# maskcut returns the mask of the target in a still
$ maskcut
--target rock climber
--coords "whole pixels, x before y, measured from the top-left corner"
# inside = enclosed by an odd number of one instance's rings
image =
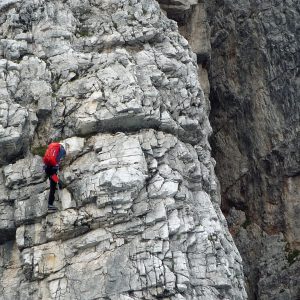
[[[55,197],[55,192],[57,188],[61,189],[62,187],[61,181],[58,176],[58,172],[61,168],[61,163],[66,154],[65,146],[63,143],[53,142],[48,145],[47,149],[43,158],[44,165],[44,169],[46,174],[49,179],[50,183],[50,189],[48,201],[48,209],[51,210],[57,210],[57,208],[53,205]]]

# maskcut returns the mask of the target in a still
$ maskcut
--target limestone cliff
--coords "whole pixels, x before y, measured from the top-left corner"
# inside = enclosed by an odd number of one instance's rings
[[[177,24],[166,17],[156,2],[151,0],[106,0],[98,1],[76,0],[5,0],[0,2],[0,101],[1,105],[0,144],[1,185],[0,210],[0,300],[67,299],[135,300],[140,299],[189,300],[204,299],[246,299],[241,259],[232,239],[219,207],[220,199],[208,137],[212,133],[208,118],[208,105],[198,80],[197,57],[191,50],[187,40],[178,33]],[[59,212],[47,214],[48,183],[43,173],[41,155],[49,139],[63,140],[67,146],[67,157],[62,175],[65,187],[58,195]]]
[[[179,0],[161,4],[178,23],[181,31],[187,37],[197,55],[200,66],[209,76],[211,110],[210,118],[213,129],[212,144],[213,156],[216,160],[216,173],[221,183],[222,197],[222,208],[243,258],[248,285],[249,299],[300,299],[300,229],[299,217],[300,205],[300,138],[299,134],[300,104],[299,56],[300,50],[300,4],[299,0],[279,1],[274,0],[262,1],[258,0],[234,1],[229,0],[201,1],[183,1]]]

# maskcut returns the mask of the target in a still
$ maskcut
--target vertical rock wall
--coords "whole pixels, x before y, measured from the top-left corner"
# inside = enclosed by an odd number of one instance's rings
[[[216,171],[222,183],[222,191],[223,207],[232,230],[236,235],[236,241],[246,263],[245,274],[249,277],[251,298],[256,294],[259,299],[296,299],[300,297],[300,261],[294,261],[300,249],[299,213],[300,205],[300,191],[299,178],[300,164],[299,149],[300,99],[299,86],[300,1],[243,1],[239,3],[232,1],[226,1],[208,6],[211,28],[212,53],[210,74],[211,82],[211,118],[215,132],[212,143],[214,156],[218,162]]]
[[[0,3],[0,56],[1,146],[0,251],[0,299],[96,299],[107,300],[162,299],[166,300],[199,299],[245,299],[242,262],[219,207],[220,201],[208,139],[211,130],[207,113],[207,102],[198,80],[196,56],[191,50],[187,42],[178,32],[176,23],[166,18],[155,1],[146,0],[64,1],[31,1],[5,0]],[[56,202],[59,211],[51,214],[47,213],[48,184],[43,173],[40,154],[49,139],[64,140],[68,153],[62,176],[65,185]]]
[[[200,1],[184,6],[177,4],[182,16],[190,15],[183,21],[171,9],[169,13],[178,21],[184,34],[190,41],[199,58],[209,57],[205,65],[209,75],[211,110],[211,121],[214,133],[212,139],[213,155],[217,162],[216,173],[221,183],[222,193],[222,208],[243,258],[245,267],[245,274],[248,280],[248,293],[250,299],[300,299],[299,227],[300,192],[299,123],[300,116],[299,87],[299,46],[300,4],[299,0],[281,1],[229,1]],[[211,50],[205,45],[210,42]],[[202,41],[208,36],[207,42]],[[198,61],[203,65],[203,60]]]

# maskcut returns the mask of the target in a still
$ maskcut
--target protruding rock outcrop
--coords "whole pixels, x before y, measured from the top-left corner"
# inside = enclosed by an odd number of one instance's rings
[[[211,129],[208,121],[206,100],[198,82],[196,57],[183,37],[178,34],[176,23],[166,18],[155,1],[146,0],[66,1],[6,1],[1,5],[0,32],[0,80],[3,121],[0,145],[7,150],[1,159],[0,238],[0,299],[109,299],[113,300],[154,299],[176,300],[189,299],[245,299],[242,263],[219,207],[220,201],[208,139]],[[59,212],[47,214],[48,185],[43,173],[40,154],[49,139],[64,140],[68,153],[63,172],[64,189],[59,194]],[[15,132],[13,141],[9,132]]]

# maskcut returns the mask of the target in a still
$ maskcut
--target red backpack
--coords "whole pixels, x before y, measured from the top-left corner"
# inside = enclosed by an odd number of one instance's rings
[[[48,147],[43,158],[43,161],[46,166],[52,166],[50,167],[57,166],[57,157],[60,150],[60,144],[58,143],[51,143]]]

